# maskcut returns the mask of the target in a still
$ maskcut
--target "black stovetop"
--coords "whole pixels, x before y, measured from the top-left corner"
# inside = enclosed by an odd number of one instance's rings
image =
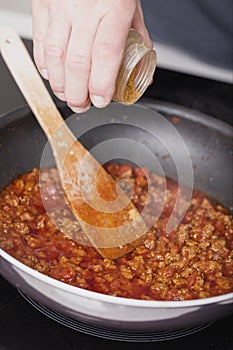
[[[32,306],[21,296],[17,290],[0,277],[0,350],[35,350],[39,349],[52,350],[90,350],[95,348],[101,350],[111,348],[112,350],[119,349],[156,349],[163,350],[174,348],[180,350],[187,349],[192,350],[196,349],[233,350],[233,334],[232,330],[233,316],[221,320],[194,334],[174,340],[168,340],[164,342],[150,343],[137,343],[119,342],[90,336],[64,326],[47,317]],[[164,70],[157,69],[154,82],[146,93],[146,97],[172,102],[199,110],[229,123],[232,123],[233,99],[232,85]],[[0,115],[25,104],[25,102],[2,61],[0,57]],[[32,48],[31,41],[26,42],[30,52]]]

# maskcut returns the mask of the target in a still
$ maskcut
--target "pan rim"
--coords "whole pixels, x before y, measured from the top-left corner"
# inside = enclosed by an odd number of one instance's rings
[[[209,127],[219,132],[228,137],[233,137],[233,126],[226,122],[218,119],[210,115],[188,107],[166,101],[164,101],[148,98],[143,98],[137,103],[134,104],[138,106],[155,110],[159,113],[163,112],[170,116],[175,116],[179,117],[179,115],[183,118],[200,124],[204,126]],[[30,113],[33,114],[30,108],[26,105],[22,105],[11,110],[5,113],[0,115],[0,122],[8,117],[12,117],[19,113],[25,112],[25,116]],[[63,109],[68,107],[64,103],[58,102],[56,104],[59,109]],[[110,102],[113,104],[117,104],[117,102]],[[95,108],[94,106],[90,108]],[[158,109],[157,111],[156,106]],[[24,118],[24,116],[21,117]],[[0,127],[1,130],[1,124]]]
[[[217,296],[206,298],[200,299],[196,299],[180,301],[167,301],[145,300],[129,298],[118,297],[95,292],[87,290],[74,286],[65,283],[43,274],[38,271],[33,269],[14,258],[0,248],[0,256],[7,261],[12,265],[16,267],[25,273],[35,278],[39,278],[39,280],[53,286],[57,288],[78,296],[79,295],[90,299],[94,299],[97,301],[102,301],[114,304],[126,305],[128,306],[146,308],[187,308],[220,303],[225,302],[232,300],[231,303],[233,303],[233,292]]]
[[[156,110],[156,107],[158,107],[158,112],[164,112],[169,115],[179,117],[179,114],[183,118],[191,121],[196,122],[204,126],[208,127],[221,133],[226,136],[233,137],[233,126],[226,122],[216,118],[210,115],[194,109],[166,101],[156,100],[148,98],[142,99],[140,104],[153,109]]]

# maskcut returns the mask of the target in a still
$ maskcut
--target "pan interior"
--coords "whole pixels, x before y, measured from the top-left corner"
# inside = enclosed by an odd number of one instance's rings
[[[155,102],[149,104],[150,108],[154,109],[164,116],[177,130],[183,139],[190,153],[194,176],[194,187],[205,192],[227,207],[232,207],[232,135],[229,131],[231,127],[212,118],[195,112],[169,104]],[[4,187],[16,176],[40,166],[41,158],[47,142],[43,133],[29,109],[25,107],[10,113],[0,118],[0,162],[1,166],[0,179],[0,188]],[[84,132],[79,138],[87,149],[92,150],[101,143],[111,139],[125,139],[140,143],[154,155],[159,163],[158,172],[163,171],[166,176],[177,179],[176,166],[173,159],[165,147],[146,130],[136,126],[128,125],[124,123],[115,122],[107,106],[103,111],[98,110],[98,114],[95,118],[103,117],[104,121],[101,125]],[[134,153],[133,157],[134,163],[154,170],[153,165],[140,149],[136,151],[133,146],[129,150],[129,157]],[[82,121],[86,118],[84,114],[79,116],[75,124],[72,124],[73,130],[80,134],[80,128]],[[158,127],[155,117],[154,123],[147,124],[147,119],[143,120],[144,125],[152,130]],[[127,109],[128,113],[135,113],[135,109],[139,109],[143,119],[143,108],[135,104],[134,109]],[[60,111],[67,118],[71,113],[69,109],[63,106]],[[115,157],[120,163],[127,163],[126,157]],[[91,114],[96,115],[96,109],[92,109]],[[50,166],[54,164],[51,156]],[[157,128],[156,133],[160,132]]]

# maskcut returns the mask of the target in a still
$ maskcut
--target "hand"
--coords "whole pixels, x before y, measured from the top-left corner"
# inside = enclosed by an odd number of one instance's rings
[[[142,35],[147,45],[151,46],[152,44],[145,26],[141,6],[139,0],[31,0],[33,24],[34,59],[41,74],[44,78],[49,80],[52,89],[56,96],[67,103],[74,112],[80,113],[89,109],[91,102],[97,107],[101,108],[109,104],[114,94],[117,75],[120,67],[127,37],[130,28],[134,28]]]

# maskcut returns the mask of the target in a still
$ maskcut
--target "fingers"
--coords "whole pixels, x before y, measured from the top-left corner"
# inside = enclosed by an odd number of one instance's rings
[[[92,54],[92,63],[89,84],[90,97],[93,104],[97,107],[101,108],[109,104],[113,96],[115,89],[115,84],[122,59],[123,54],[126,41],[132,20],[131,16],[125,20],[120,20],[121,17],[117,16],[115,12],[112,12],[104,17],[100,23],[94,42]]]
[[[70,33],[70,25],[68,21],[64,18],[64,14],[60,11],[57,11],[48,27],[48,28],[44,45],[44,57],[47,69],[49,81],[52,89],[56,96],[62,100],[66,100],[65,91],[65,71],[64,66],[66,58],[66,54]]]
[[[89,89],[89,79],[92,61],[92,48],[95,36],[96,27],[95,23],[90,23],[90,20],[83,15],[77,16],[77,20],[72,29],[68,47],[65,65],[65,92],[67,103],[74,112],[83,112],[90,108]]]
[[[64,101],[76,112],[83,112],[89,108],[91,102],[97,107],[103,107],[110,103],[115,90],[115,83],[121,63],[129,28],[133,27],[140,32],[148,45],[152,45],[144,23],[142,11],[139,0],[98,0],[78,1],[32,0],[34,56],[38,68],[43,77],[49,79],[51,87],[57,97]]]
[[[49,10],[44,3],[39,0],[35,0],[31,1],[32,14],[33,30],[33,49],[34,59],[38,69],[43,77],[48,80],[48,77],[45,60],[44,53],[44,42],[46,35],[47,30],[49,21]]]

